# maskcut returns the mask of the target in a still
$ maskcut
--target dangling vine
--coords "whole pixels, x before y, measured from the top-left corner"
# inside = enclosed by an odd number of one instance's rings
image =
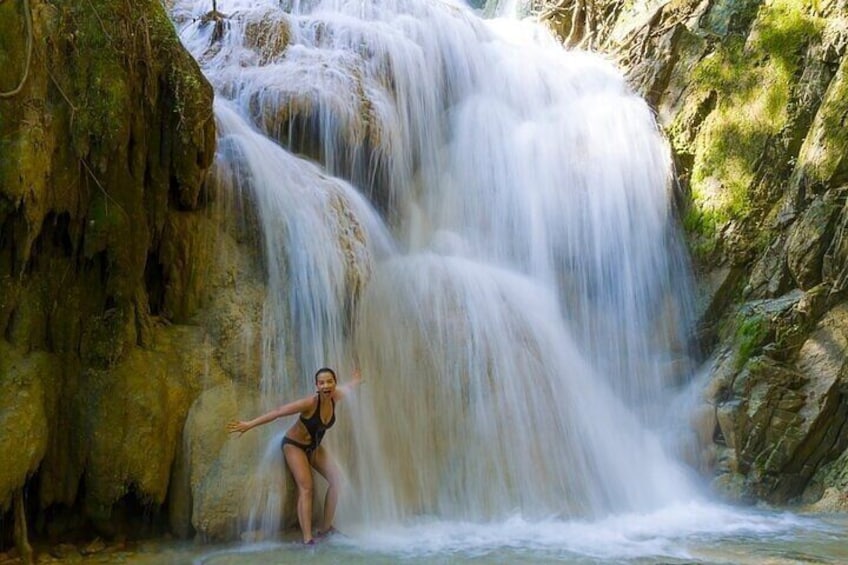
[[[32,17],[29,5],[29,0],[23,0],[23,7],[26,26],[26,58],[23,75],[17,87],[10,91],[6,92],[0,92],[0,98],[10,98],[18,94],[23,88],[28,76],[31,60],[33,44],[32,21]]]

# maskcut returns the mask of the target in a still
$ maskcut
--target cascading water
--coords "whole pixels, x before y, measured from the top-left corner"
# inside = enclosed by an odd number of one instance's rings
[[[630,91],[616,69],[596,56],[567,52],[533,26],[516,22],[480,20],[467,6],[447,1],[408,0],[336,1],[218,0],[225,19],[217,26],[202,17],[212,7],[207,0],[178,0],[172,9],[183,39],[216,88],[220,139],[218,175],[226,171],[256,205],[265,243],[269,296],[266,312],[266,359],[263,380],[269,404],[309,389],[312,371],[319,366],[361,367],[367,382],[326,441],[338,455],[351,481],[340,519],[349,524],[396,522],[426,516],[439,520],[502,521],[518,513],[525,518],[593,518],[618,512],[655,510],[696,496],[680,465],[666,456],[654,433],[670,379],[685,371],[684,354],[688,288],[683,257],[673,238],[668,152],[646,104]],[[272,529],[279,519],[265,515],[261,523]],[[274,503],[263,513],[280,513]]]

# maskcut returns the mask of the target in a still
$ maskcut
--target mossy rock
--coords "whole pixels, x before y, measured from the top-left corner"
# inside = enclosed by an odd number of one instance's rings
[[[801,148],[793,183],[823,187],[831,186],[836,187],[848,184],[848,130],[844,122],[848,109],[848,58],[843,57],[838,69],[825,94],[824,98]]]
[[[0,338],[0,513],[7,509],[14,492],[23,487],[29,477],[36,472],[48,448],[49,420],[52,416],[51,409],[51,399],[61,372],[61,366],[57,357],[41,352],[27,353],[13,347]]]
[[[826,313],[803,343],[794,362],[778,361],[762,354],[749,358],[733,380],[730,394],[717,406],[718,422],[728,446],[734,450],[738,466],[736,470],[744,476],[746,488],[754,496],[774,502],[787,502],[801,494],[816,471],[822,465],[842,452],[848,444],[848,439],[840,433],[841,423],[848,414],[848,402],[841,393],[845,385],[846,354],[848,350],[848,310],[845,305],[840,305]],[[740,328],[750,328],[738,333],[759,343],[765,318],[761,315],[747,318]]]
[[[760,7],[749,36],[731,35],[691,69],[691,82],[686,95],[686,105],[669,127],[673,147],[686,149],[692,156],[690,185],[691,201],[684,223],[694,243],[693,250],[700,261],[716,261],[715,254],[729,252],[743,260],[761,250],[754,234],[770,210],[769,193],[763,199],[763,179],[767,176],[780,178],[788,163],[774,159],[781,154],[773,145],[782,143],[792,118],[789,110],[795,76],[800,72],[805,46],[819,39],[825,21],[805,11],[795,3],[783,0]],[[702,100],[712,100],[709,111],[699,124],[697,135],[688,140],[687,116],[702,115]],[[724,247],[719,246],[722,240],[728,240]]]
[[[132,490],[142,501],[154,506],[163,504],[167,495],[172,468],[189,408],[202,388],[224,379],[216,365],[210,365],[211,349],[199,328],[174,326],[155,330],[154,345],[150,350],[132,347],[118,364],[108,370],[90,369],[84,373],[79,396],[86,399],[76,431],[87,448],[85,475],[87,512],[95,519],[108,519],[113,504]]]
[[[13,99],[0,99],[0,145],[4,158],[0,164],[0,205],[5,253],[0,254],[0,280],[9,274],[20,278],[21,287],[43,287],[41,306],[21,318],[34,321],[14,341],[42,349],[51,343],[79,342],[80,335],[51,336],[52,325],[40,332],[38,324],[66,290],[85,287],[100,300],[79,300],[78,318],[91,319],[93,325],[111,309],[144,311],[137,302],[145,283],[146,265],[162,241],[167,216],[174,208],[195,209],[203,204],[204,175],[215,153],[215,125],[212,116],[212,88],[180,43],[160,1],[93,0],[79,3],[40,2],[32,5],[34,36],[44,39],[34,43],[29,75],[24,89]],[[9,302],[0,309],[0,331],[6,334],[13,314],[22,312],[24,296],[3,292]],[[23,31],[21,14],[11,14],[19,3],[3,3],[0,10],[9,14],[0,25],[10,28],[3,38],[19,36]],[[0,42],[0,58],[21,58],[23,46],[11,40]],[[49,252],[59,256],[58,248],[65,249],[61,260],[47,265],[41,257]],[[65,331],[73,324],[64,322],[55,326]],[[46,335],[40,343],[28,335]]]

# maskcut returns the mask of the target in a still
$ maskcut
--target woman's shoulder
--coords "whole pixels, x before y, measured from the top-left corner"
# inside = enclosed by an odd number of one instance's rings
[[[299,406],[299,410],[301,414],[308,414],[316,408],[318,401],[318,395],[316,394],[303,397],[297,401]]]

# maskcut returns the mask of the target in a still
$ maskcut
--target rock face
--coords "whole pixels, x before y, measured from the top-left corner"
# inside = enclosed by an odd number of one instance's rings
[[[812,503],[825,492],[829,509],[846,498],[848,390],[846,296],[848,289],[848,203],[848,85],[848,4],[843,0],[806,4],[785,0],[763,1],[681,0],[621,10],[619,3],[560,2],[546,15],[563,38],[615,54],[635,87],[651,102],[672,146],[679,182],[678,203],[703,294],[697,339],[709,363],[711,378],[703,399],[712,429],[701,464],[716,476],[716,485],[732,498],[782,503],[802,500]]]
[[[29,518],[54,517],[45,534],[62,537],[60,523],[77,530],[81,520],[107,534],[132,527],[120,514],[144,507],[154,518],[174,490],[171,478],[182,444],[183,427],[192,403],[203,390],[234,379],[256,379],[262,302],[261,268],[243,232],[225,220],[227,204],[206,176],[215,153],[215,124],[212,112],[212,89],[180,43],[159,0],[66,2],[30,0],[0,3],[0,518],[8,517],[11,499],[24,489]],[[0,547],[9,541],[12,519],[0,519]]]

